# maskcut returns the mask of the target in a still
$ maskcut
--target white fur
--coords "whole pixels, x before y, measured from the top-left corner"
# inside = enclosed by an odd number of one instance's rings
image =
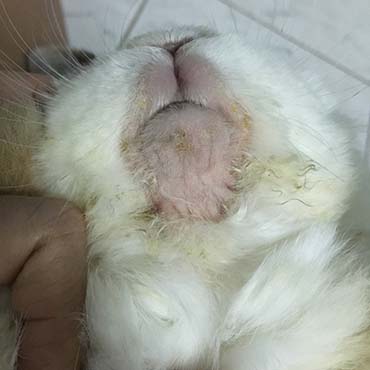
[[[327,113],[334,103],[317,97],[311,92],[310,79],[304,74],[299,75],[289,60],[277,60],[273,52],[267,48],[249,45],[234,35],[218,36],[201,29],[184,28],[170,32],[145,35],[103,60],[61,89],[48,112],[46,138],[35,158],[35,182],[45,193],[65,197],[86,209],[90,235],[89,280],[87,304],[87,327],[90,340],[89,366],[91,370],[195,369],[212,367],[227,370],[338,370],[345,366],[358,367],[365,357],[366,335],[359,335],[369,327],[370,288],[368,270],[359,264],[364,256],[337,231],[337,222],[348,207],[348,200],[355,185],[355,171],[348,140],[337,122],[332,121]],[[185,46],[185,56],[201,56],[212,66],[222,87],[219,92],[230,105],[237,103],[237,114],[247,112],[251,119],[250,138],[247,149],[248,165],[242,169],[241,192],[234,210],[220,223],[171,224],[159,219],[147,220],[139,215],[148,208],[140,171],[132,174],[120,147],[123,137],[130,138],[132,127],[146,121],[151,114],[171,102],[167,95],[146,96],[141,79],[143,71],[158,63],[168,63],[168,53],[154,46],[188,36],[198,39]],[[189,96],[195,102],[208,104],[207,95]]]
[[[354,269],[353,261],[349,251],[345,251],[345,244],[337,239],[335,227],[331,225],[313,226],[297,237],[285,242],[265,259],[252,277],[234,297],[220,330],[220,342],[224,349],[221,361],[223,369],[243,369],[247,363],[249,368],[310,369],[308,370],[335,369],[351,365],[358,366],[358,351],[367,349],[368,343],[364,342],[362,348],[347,342],[355,333],[360,333],[367,328],[370,304],[369,296],[364,294],[369,288],[368,274],[358,267]]]

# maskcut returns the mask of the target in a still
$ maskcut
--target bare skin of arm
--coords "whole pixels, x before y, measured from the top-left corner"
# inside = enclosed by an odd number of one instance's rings
[[[66,370],[79,369],[81,365],[80,333],[86,286],[86,240],[84,219],[79,210],[62,200],[32,197],[0,196],[0,285],[7,285],[11,287],[11,301],[13,310],[24,319],[18,362],[18,370]]]

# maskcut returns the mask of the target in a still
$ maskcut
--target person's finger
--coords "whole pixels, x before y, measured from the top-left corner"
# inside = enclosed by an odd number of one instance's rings
[[[0,197],[0,278],[0,285],[10,285],[12,308],[25,319],[19,354],[19,369],[36,370],[51,369],[55,370],[75,369],[78,363],[80,345],[79,341],[80,321],[84,301],[86,282],[86,240],[83,216],[77,209],[61,200],[38,198],[16,197]]]

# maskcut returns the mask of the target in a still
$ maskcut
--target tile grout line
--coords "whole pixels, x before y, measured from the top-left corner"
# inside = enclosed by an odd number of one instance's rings
[[[276,27],[268,22],[256,16],[251,12],[236,4],[232,1],[228,0],[217,0],[221,3],[234,9],[238,12],[252,21],[263,27],[267,29],[278,36],[300,48],[323,61],[338,70],[362,83],[369,87],[370,87],[370,79],[367,78],[353,71],[349,68],[342,64],[337,62],[319,51],[300,41],[294,37],[282,32]]]
[[[124,33],[121,38],[120,43],[121,45],[125,43],[130,36],[137,22],[144,11],[149,1],[150,0],[140,0],[140,5],[139,3],[138,7],[130,21]]]

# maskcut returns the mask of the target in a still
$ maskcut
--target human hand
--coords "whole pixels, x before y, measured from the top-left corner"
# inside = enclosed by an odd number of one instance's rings
[[[86,240],[84,219],[79,210],[62,200],[32,197],[0,196],[0,285],[7,285],[11,287],[11,298],[12,308],[24,321],[18,360],[18,370],[56,370],[79,369],[82,357],[80,341],[81,317],[83,310],[86,286]]]

